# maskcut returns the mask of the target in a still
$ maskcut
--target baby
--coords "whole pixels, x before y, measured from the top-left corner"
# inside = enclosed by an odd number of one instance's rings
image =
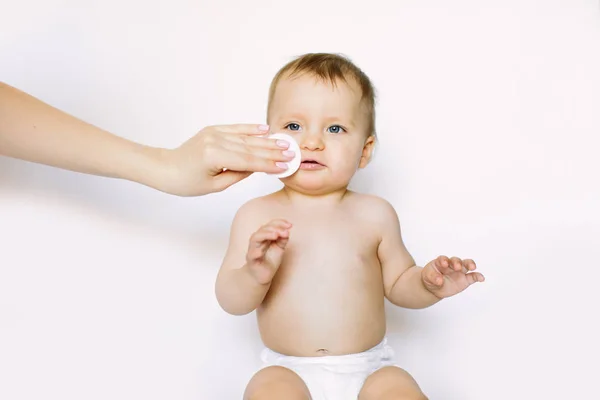
[[[387,399],[428,399],[411,375],[395,364],[392,350],[386,340],[385,298],[397,306],[415,309],[427,307],[464,290],[472,284],[485,281],[473,261],[441,256],[422,267],[417,266],[403,243],[398,217],[390,203],[378,197],[349,191],[347,187],[355,172],[369,163],[376,137],[375,131],[374,90],[368,77],[347,58],[333,54],[307,54],[285,65],[275,76],[270,89],[267,116],[271,131],[289,134],[298,142],[303,160],[297,173],[282,179],[284,186],[280,191],[247,202],[237,212],[231,227],[229,245],[216,281],[216,296],[221,307],[230,314],[242,315],[256,310],[261,338],[266,347],[262,353],[263,368],[252,377],[244,393],[244,399],[382,400]]]

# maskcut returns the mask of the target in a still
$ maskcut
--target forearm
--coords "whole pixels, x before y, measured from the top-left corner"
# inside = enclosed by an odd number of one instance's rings
[[[427,308],[441,300],[430,292],[424,285],[421,274],[423,267],[413,266],[403,272],[391,288],[387,296],[391,303],[404,308],[415,309]]]
[[[217,300],[222,308],[227,312],[234,315],[244,315],[249,313],[256,309],[262,302],[271,285],[269,284],[259,284],[244,265],[242,268],[222,270],[222,271],[216,282],[216,292]]]
[[[0,81],[0,155],[11,157],[82,173],[124,179],[136,182],[156,188],[157,184],[154,180],[159,174],[160,159],[162,150],[141,145],[119,137],[82,121]]]

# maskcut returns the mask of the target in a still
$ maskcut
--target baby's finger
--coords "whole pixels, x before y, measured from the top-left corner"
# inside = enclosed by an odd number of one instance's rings
[[[254,246],[250,246],[247,253],[247,261],[255,261],[261,259],[265,254],[265,250],[264,248],[260,246],[258,247]]]
[[[260,247],[264,242],[277,240],[279,236],[279,232],[275,228],[266,226],[268,227],[263,227],[254,233],[251,238],[251,242],[254,247]]]
[[[286,246],[289,240],[289,237],[280,237],[276,242],[276,243],[280,248],[284,249]]]
[[[275,227],[273,228],[283,229],[287,230],[287,229],[291,228],[292,224],[288,221],[284,219],[275,219],[271,221],[265,226]]]
[[[456,257],[452,257],[450,260],[451,268],[453,270],[459,272],[457,271],[462,271],[463,266],[462,261],[460,258]]]
[[[260,228],[260,230],[255,233],[254,237],[258,239],[260,243],[264,243],[266,241],[274,241],[280,238],[289,238],[289,225],[282,221],[272,221],[271,223],[267,224]]]
[[[476,263],[471,259],[465,259],[464,261],[463,259],[463,263],[464,269],[465,267],[467,271],[474,271],[476,268]]]
[[[447,274],[451,271],[449,258],[445,256],[440,256],[434,261],[433,265],[434,267],[437,271],[438,272],[442,274]]]
[[[433,286],[441,287],[444,281],[442,274],[435,269],[433,268],[428,268],[424,273],[423,279],[424,277],[425,282]]]
[[[251,260],[256,260],[262,258],[265,254],[268,248],[272,242],[276,241],[280,237],[280,233],[274,228],[268,227],[263,227],[258,231],[253,234],[250,240],[249,248],[247,256]]]
[[[485,278],[481,273],[477,272],[472,272],[474,273],[470,273],[466,274],[466,278],[469,285],[471,285],[477,282],[484,282],[485,280]]]

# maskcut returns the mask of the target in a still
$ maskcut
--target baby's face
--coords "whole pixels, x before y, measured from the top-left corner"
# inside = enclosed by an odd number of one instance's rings
[[[334,88],[330,82],[323,81],[309,74],[303,74],[293,78],[283,78],[278,83],[270,106],[269,124],[273,133],[278,132],[289,134],[297,141],[302,153],[302,163],[299,170],[290,177],[282,179],[286,186],[310,193],[325,193],[343,188],[347,185],[357,170],[366,166],[370,157],[374,139],[368,131],[369,126],[368,115],[361,100],[361,91],[359,86],[351,80],[346,83],[339,80]]]

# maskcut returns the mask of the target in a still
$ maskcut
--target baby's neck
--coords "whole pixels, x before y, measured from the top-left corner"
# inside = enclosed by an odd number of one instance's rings
[[[346,187],[333,191],[325,193],[319,193],[317,194],[301,192],[285,186],[281,191],[281,193],[291,204],[301,206],[319,206],[330,205],[334,206],[340,204],[348,194],[350,194]]]

